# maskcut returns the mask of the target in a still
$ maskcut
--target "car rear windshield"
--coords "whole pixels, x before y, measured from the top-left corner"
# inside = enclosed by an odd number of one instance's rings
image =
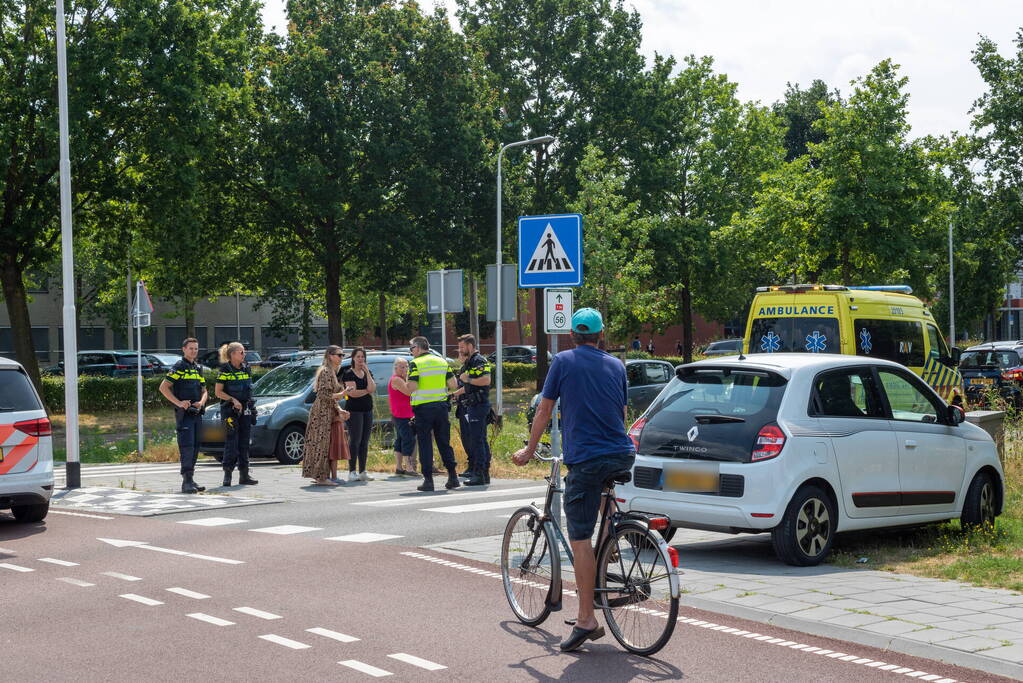
[[[19,369],[5,369],[0,371],[0,413],[38,410],[42,408],[27,376]]]
[[[978,351],[967,351],[963,353],[960,362],[960,368],[965,369],[1005,369],[1015,367],[1021,363],[1017,352],[1010,350],[980,350]]]
[[[775,317],[773,318],[755,318],[751,326],[749,344],[749,353],[794,352],[840,353],[839,323],[837,318],[820,317]]]
[[[117,365],[128,365],[136,368],[138,364],[138,356],[134,354],[121,354],[114,357],[114,358]],[[142,367],[147,367],[151,365],[150,361],[144,353],[141,361]]]
[[[304,365],[300,366],[282,366],[274,369],[256,381],[253,386],[253,395],[257,397],[280,396],[290,396],[298,394],[305,390],[311,383],[319,366],[315,365]]]
[[[785,390],[786,380],[775,373],[756,370],[737,370],[729,368],[683,368],[678,376],[668,384],[646,414],[646,422],[641,435],[640,451],[645,454],[673,457],[743,462],[749,461],[756,436],[762,427],[776,419],[779,405]]]

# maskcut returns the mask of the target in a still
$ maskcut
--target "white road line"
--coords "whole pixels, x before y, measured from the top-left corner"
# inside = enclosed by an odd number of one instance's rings
[[[404,653],[389,654],[388,657],[431,671],[446,669],[448,667],[415,656]]]
[[[424,511],[436,512],[454,514],[467,513],[513,507],[520,507],[532,503],[535,499],[531,498],[523,499],[509,500],[470,504],[428,508],[423,508]]]
[[[8,570],[25,573],[35,571],[34,569],[17,565],[6,563],[0,563],[0,568],[8,569]]]
[[[88,518],[96,519],[111,520],[116,517],[80,513],[61,510],[50,509],[49,514],[53,514],[64,515]]]
[[[400,538],[404,536],[398,535],[386,534],[366,532],[327,538],[324,540],[340,541],[360,543],[367,543]]]
[[[194,559],[200,559],[219,563],[235,565],[244,563],[244,561],[237,560],[212,556],[208,556],[200,554],[190,554],[188,556]]]
[[[88,587],[95,586],[95,584],[78,579],[74,578],[66,577],[61,577],[56,580],[80,587]]]
[[[252,529],[249,531],[280,535],[288,535],[322,530],[322,528],[296,525],[282,525],[256,529]]]
[[[392,675],[393,673],[356,660],[346,660],[337,662],[342,665],[369,675],[375,677],[380,677]]]
[[[186,615],[191,618],[215,625],[220,626],[226,626],[235,625],[235,623],[227,620],[201,613],[191,613]]]
[[[347,643],[359,641],[359,638],[323,628],[319,627],[306,629],[307,632],[342,642]]]
[[[0,552],[7,553],[11,553],[11,554],[15,553],[15,550],[11,549],[4,548],[0,548]]]
[[[410,495],[406,497],[367,501],[354,502],[350,505],[365,506],[386,507],[421,504],[425,502],[430,502],[434,497],[438,500],[461,499],[499,496],[504,495],[520,495],[527,492],[538,492],[547,490],[547,486],[527,486],[503,489],[495,489],[462,493],[450,493],[442,495],[426,496]]]
[[[103,575],[127,581],[141,581],[141,578],[116,572],[102,572],[102,576]]]
[[[205,518],[181,521],[177,523],[182,524],[210,527],[222,526],[247,522],[248,520],[237,519],[221,517],[212,517],[208,518]]]
[[[167,588],[166,591],[194,599],[208,599],[210,596],[183,588],[179,587],[174,587],[170,588]]]
[[[53,558],[46,557],[44,558],[39,558],[38,562],[39,561],[57,565],[70,567],[71,566],[79,566],[79,563],[72,562]]]
[[[273,634],[268,634],[257,636],[261,639],[294,649],[308,649],[312,647],[307,644],[296,641]]]
[[[163,602],[142,596],[135,594],[123,594],[118,597],[120,597],[140,603],[149,606],[163,605]]]
[[[235,611],[252,616],[267,620],[281,619],[282,617],[279,615],[259,610],[251,607],[244,606],[233,608]]]

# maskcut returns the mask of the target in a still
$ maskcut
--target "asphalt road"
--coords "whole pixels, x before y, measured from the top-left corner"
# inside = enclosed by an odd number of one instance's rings
[[[556,646],[568,629],[560,620],[575,613],[573,599],[539,628],[524,627],[512,618],[493,567],[417,548],[426,544],[499,533],[512,506],[489,506],[538,496],[535,483],[503,483],[504,493],[464,490],[427,496],[411,493],[415,482],[381,482],[305,495],[286,503],[148,517],[54,513],[41,525],[20,525],[0,512],[0,603],[5,625],[0,631],[3,679],[22,681],[358,680],[387,675],[412,680],[645,680],[760,681],[1006,680],[953,666],[684,608],[672,642],[654,658],[640,658],[624,652],[610,635],[574,654],[561,654]],[[434,508],[479,505],[459,512],[437,512]],[[214,518],[231,522],[216,526],[198,525]]]

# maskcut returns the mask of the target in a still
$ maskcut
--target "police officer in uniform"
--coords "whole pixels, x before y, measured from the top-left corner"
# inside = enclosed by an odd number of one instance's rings
[[[466,486],[480,486],[490,483],[490,465],[491,455],[486,436],[487,421],[490,412],[489,391],[491,380],[490,366],[486,359],[478,352],[476,338],[469,333],[458,338],[459,351],[466,359],[460,371],[458,379],[462,384],[464,394],[461,400],[464,405],[465,417],[459,425],[467,431],[468,456],[472,469]]]
[[[196,338],[186,338],[182,345],[183,358],[174,364],[171,370],[160,384],[159,391],[175,408],[176,428],[182,479],[182,493],[198,493],[206,489],[198,485],[193,481],[194,470],[200,443],[201,418],[208,396],[203,377],[196,362],[199,348]]]
[[[255,421],[255,403],[252,399],[252,379],[249,365],[245,361],[245,347],[239,342],[231,342],[220,347],[220,356],[221,364],[215,386],[215,396],[221,400],[220,411],[226,435],[223,459],[224,478],[223,485],[227,487],[232,485],[232,474],[236,464],[240,473],[239,484],[246,485],[254,485],[259,483],[249,476],[249,455],[251,426]]]
[[[455,401],[455,417],[459,425],[459,436],[462,447],[467,456],[467,469],[458,476],[463,479],[471,478],[475,467],[474,452],[470,445],[469,432],[467,421],[467,404],[465,400],[465,384],[456,376],[458,388],[452,395]],[[463,367],[468,358],[462,350],[463,345],[459,344],[458,358]]]

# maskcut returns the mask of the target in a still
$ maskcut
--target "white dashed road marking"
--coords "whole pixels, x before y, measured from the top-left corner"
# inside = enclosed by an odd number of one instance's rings
[[[276,526],[249,530],[255,532],[282,535],[288,535],[322,530],[322,528],[294,525],[282,525]]]
[[[0,568],[6,569],[17,572],[30,572],[35,571],[34,569],[8,563],[0,563]]]
[[[102,572],[103,575],[127,581],[141,581],[141,578],[116,572]]]
[[[185,615],[191,618],[215,625],[220,626],[226,626],[235,625],[235,623],[227,620],[201,613],[192,613]]]
[[[50,509],[48,514],[53,514],[64,515],[88,518],[97,519],[110,520],[115,519],[115,517],[82,513]]]
[[[415,656],[404,653],[389,654],[388,657],[431,671],[446,669],[448,667]]]
[[[312,646],[273,634],[267,634],[265,635],[260,635],[259,638],[271,642],[293,649],[308,649]]]
[[[94,586],[96,584],[73,578],[67,577],[62,577],[57,579],[57,580],[73,585],[81,587],[89,587]]]
[[[342,642],[346,643],[359,641],[359,638],[358,638],[334,631],[319,627],[306,629],[307,632]]]
[[[459,499],[500,496],[501,495],[519,495],[528,491],[537,492],[546,491],[547,486],[527,486],[503,489],[493,489],[485,491],[458,493],[450,493],[432,496],[409,495],[401,498],[354,502],[350,505],[365,506],[386,507],[422,504],[436,498],[437,502],[446,501],[450,495],[452,500]]]
[[[212,517],[208,518],[205,518],[181,521],[177,523],[183,524],[210,527],[221,526],[248,522],[248,520],[237,519],[221,517]]]
[[[346,660],[337,662],[342,665],[369,675],[375,677],[382,677],[392,675],[392,672],[387,671],[356,660]]]
[[[193,599],[208,599],[210,596],[183,588],[179,587],[166,588],[167,591]]]
[[[404,536],[398,535],[384,534],[378,533],[365,532],[328,538],[324,540],[352,542],[359,543],[367,543],[400,538]]]
[[[423,511],[437,512],[441,513],[456,514],[493,510],[504,508],[520,507],[531,504],[536,499],[530,498],[528,499],[522,499],[498,501],[471,504],[440,507],[424,508]]]
[[[39,561],[66,567],[75,566],[79,566],[79,563],[72,562],[53,558],[39,558]]]
[[[282,617],[278,615],[253,608],[245,606],[233,608],[235,611],[252,616],[267,620],[281,619]]]
[[[120,597],[140,603],[149,606],[163,605],[163,602],[142,596],[135,594],[125,594],[118,596]]]

